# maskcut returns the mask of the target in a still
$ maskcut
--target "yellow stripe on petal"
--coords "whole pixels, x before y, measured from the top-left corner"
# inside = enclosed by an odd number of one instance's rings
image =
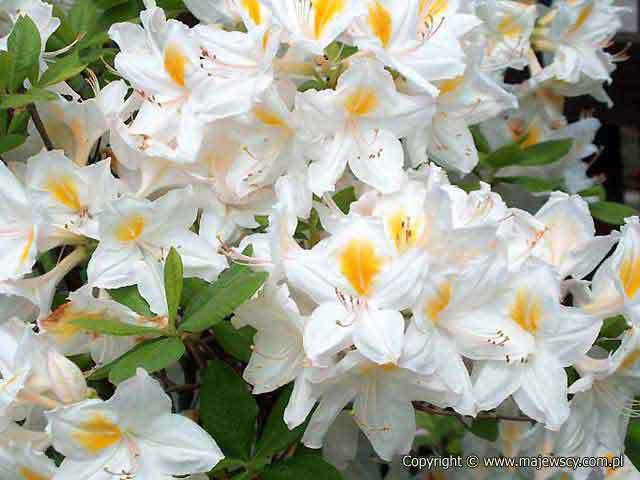
[[[628,298],[632,298],[636,293],[640,287],[640,257],[633,256],[632,258],[625,258],[621,263],[619,269],[619,277],[622,283],[625,292]]]
[[[420,0],[420,14],[421,18],[430,17],[436,17],[444,13],[448,6],[448,0]]]
[[[118,443],[122,438],[123,434],[119,427],[104,416],[100,414],[96,414],[88,420],[80,425],[79,430],[71,434],[79,444],[87,450],[93,453],[97,453]]]
[[[454,78],[441,81],[438,86],[439,92],[440,90],[440,95],[444,95],[452,92],[456,90],[463,82],[464,76],[461,75]]]
[[[582,8],[579,13],[575,23],[569,30],[569,33],[574,33],[583,26],[590,16],[593,11],[593,3]]]
[[[188,61],[186,57],[178,46],[171,44],[165,48],[164,65],[165,69],[169,75],[175,82],[181,86],[185,86],[186,69]]]
[[[262,20],[261,12],[261,8],[260,4],[258,0],[242,0],[242,4],[243,8],[247,11],[250,17],[256,25],[261,24]]]
[[[537,144],[540,142],[542,133],[540,128],[535,125],[531,125],[526,135],[526,139],[524,141],[521,145],[523,148],[527,148]]]
[[[640,359],[640,349],[636,349],[629,353],[620,364],[618,368],[619,372],[629,369],[634,366],[636,362]]]
[[[374,278],[381,268],[382,260],[376,253],[372,242],[365,239],[351,239],[342,252],[340,258],[341,271],[357,293],[363,296],[369,292]]]
[[[34,227],[31,227],[28,235],[27,242],[21,254],[20,260],[20,264],[24,264],[26,262],[34,240]]]
[[[540,326],[542,315],[542,311],[540,303],[537,298],[525,289],[520,289],[516,295],[515,302],[511,305],[510,313],[512,320],[520,326],[524,330],[532,334],[536,333]]]
[[[367,87],[361,87],[356,89],[348,95],[344,103],[345,108],[352,116],[360,116],[368,114],[375,109],[378,104],[378,98],[375,91],[371,88]]]
[[[280,127],[285,127],[286,123],[275,113],[261,106],[258,105],[254,107],[254,114],[258,120],[264,124],[269,126]]]
[[[403,210],[400,210],[389,217],[388,223],[388,227],[396,248],[399,253],[404,253],[410,248],[415,246],[418,240],[421,228],[423,222],[416,218],[406,215]]]
[[[70,209],[76,212],[82,209],[82,205],[78,193],[77,187],[73,178],[67,176],[62,177],[50,178],[45,185],[45,190],[49,192],[54,198],[58,202]]]
[[[508,37],[513,37],[517,36],[521,34],[523,30],[521,26],[517,24],[517,23],[512,15],[506,15],[498,25],[498,30],[503,36]]]
[[[53,477],[46,476],[48,477],[46,477],[37,473],[30,469],[25,467],[19,467],[18,471],[22,477],[26,480],[48,480]]]
[[[115,235],[118,240],[122,242],[128,242],[136,240],[143,232],[145,225],[145,219],[140,215],[133,215],[123,220],[115,229]]]
[[[431,320],[434,325],[437,324],[440,314],[446,309],[450,302],[452,293],[452,286],[450,282],[446,281],[437,286],[435,294],[430,298],[428,300],[425,307],[425,315]]]
[[[392,19],[388,10],[381,4],[377,1],[374,1],[368,8],[369,13],[368,22],[370,27],[374,34],[381,42],[384,47],[387,47],[392,33]]]
[[[315,0],[313,4],[315,12],[314,21],[314,34],[316,39],[320,38],[327,25],[344,9],[345,5],[344,0]]]

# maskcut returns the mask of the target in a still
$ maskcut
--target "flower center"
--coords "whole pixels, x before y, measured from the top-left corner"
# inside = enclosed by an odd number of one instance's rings
[[[81,424],[78,431],[72,434],[77,442],[90,452],[97,453],[119,442],[123,436],[122,432],[119,427],[101,414],[97,414]]]
[[[367,114],[376,108],[378,101],[377,95],[373,89],[369,87],[359,87],[348,95],[344,103],[345,109],[353,116],[362,116]]]
[[[136,240],[143,232],[145,225],[145,221],[143,217],[139,215],[134,215],[127,218],[116,227],[115,231],[115,235],[118,240],[122,242],[128,242]]]
[[[340,259],[341,272],[347,279],[358,294],[362,296],[367,295],[371,287],[374,277],[381,270],[382,259],[375,252],[374,246],[371,241],[364,239],[351,239],[341,254]]]
[[[540,326],[542,315],[541,306],[539,300],[526,289],[520,289],[516,295],[515,301],[511,307],[510,313],[512,320],[520,326],[524,330],[532,334],[535,334]]]

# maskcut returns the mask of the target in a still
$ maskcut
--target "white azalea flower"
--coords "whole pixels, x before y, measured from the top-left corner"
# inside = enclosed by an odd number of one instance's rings
[[[188,163],[195,161],[203,138],[204,124],[196,117],[196,106],[201,105],[202,93],[211,86],[207,75],[200,67],[200,49],[192,31],[185,25],[175,20],[167,20],[163,10],[157,7],[149,0],[147,9],[141,12],[142,27],[131,23],[116,23],[109,29],[109,36],[119,45],[120,50],[115,59],[115,67],[145,99],[134,121],[130,126],[130,132],[140,139],[139,148],[149,155],[162,157],[175,162]]]
[[[153,202],[125,197],[111,203],[99,217],[101,240],[89,263],[88,269],[89,285],[104,288],[115,288],[138,283],[141,293],[156,314],[165,314],[167,310],[162,272],[162,265],[171,247],[175,247],[182,257],[186,277],[194,276],[211,281],[226,267],[226,260],[200,237],[189,229],[196,220],[197,210],[193,205],[192,193],[188,190],[173,190]]]
[[[4,480],[53,480],[57,470],[53,461],[40,452],[34,451],[27,448],[21,448],[17,446],[12,446],[8,447],[0,447],[0,474]]]
[[[55,476],[55,480],[74,480],[80,478],[91,480],[106,480],[118,475],[145,478],[162,478],[210,471],[224,456],[212,438],[199,426],[185,417],[171,413],[171,401],[159,384],[143,370],[139,369],[136,376],[120,384],[115,393],[108,401],[89,400],[48,412],[48,428],[52,435],[54,447],[66,456]]]
[[[253,393],[258,394],[272,391],[293,381],[295,386],[284,414],[284,422],[292,429],[303,423],[318,398],[313,394],[309,380],[311,372],[303,347],[303,335],[306,319],[301,314],[295,302],[290,296],[286,284],[278,287],[269,287],[256,299],[251,300],[238,308],[232,321],[236,329],[249,324],[257,329],[250,361],[244,371],[243,376],[246,381],[254,386]]]
[[[361,3],[357,0],[264,0],[265,5],[270,8],[275,18],[288,32],[291,45],[309,53],[320,55],[327,46],[347,29],[353,20],[361,11]]]
[[[523,413],[546,425],[550,430],[558,430],[569,415],[565,367],[572,364],[588,351],[598,334],[601,323],[577,309],[560,304],[560,283],[556,274],[547,266],[533,264],[520,271],[518,275],[507,283],[509,290],[501,310],[509,322],[505,322],[500,331],[505,344],[513,344],[512,348],[520,349],[521,353],[516,356],[505,354],[504,360],[489,360],[477,365],[473,372],[474,390],[479,408],[484,410],[496,407],[511,394]]]
[[[50,152],[44,151],[28,160],[25,183],[32,191],[32,197],[40,209],[47,212],[50,218],[49,224],[73,233],[98,239],[98,226],[96,218],[103,210],[108,202],[116,199],[120,188],[118,182],[111,174],[109,161],[105,160],[85,167],[79,167],[71,162],[60,150]]]
[[[304,133],[315,146],[315,151],[308,155],[315,160],[309,168],[310,188],[316,195],[331,191],[348,164],[357,178],[385,193],[396,191],[405,179],[403,150],[398,138],[429,121],[433,108],[428,97],[412,97],[398,93],[391,76],[378,61],[357,59],[352,62],[350,68],[340,77],[335,91],[329,90],[319,91],[311,90],[297,95],[295,112],[300,116],[300,123],[305,129]]]
[[[432,82],[453,78],[462,74],[465,69],[465,55],[459,39],[482,22],[473,15],[460,12],[462,4],[458,1],[424,0],[369,0],[365,1],[366,13],[359,18],[351,32],[354,42],[361,50],[370,51],[382,62],[398,71],[414,86],[433,96],[438,95],[438,89]]]
[[[38,215],[34,210],[28,193],[23,185],[4,164],[0,161],[0,217],[2,226],[0,228],[0,251],[2,252],[0,266],[0,280],[16,279],[30,272],[35,262],[38,251]]]
[[[402,351],[405,323],[400,310],[409,307],[419,293],[419,281],[426,272],[427,266],[421,251],[414,249],[395,259],[395,245],[388,239],[380,222],[373,219],[354,218],[350,223],[344,225],[329,238],[314,247],[307,255],[301,256],[286,267],[287,277],[291,284],[309,295],[318,305],[311,315],[304,332],[304,348],[313,365],[327,365],[336,353],[354,344],[360,352],[374,362],[382,364],[397,361]]]

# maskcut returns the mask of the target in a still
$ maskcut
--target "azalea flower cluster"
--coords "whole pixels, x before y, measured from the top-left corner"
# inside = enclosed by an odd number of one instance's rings
[[[603,87],[623,54],[604,51],[620,24],[621,11],[608,0],[554,1],[550,8],[509,0],[228,0],[184,0],[200,23],[190,28],[147,0],[139,22],[115,23],[107,33],[118,49],[111,72],[121,78],[106,84],[87,74],[96,97],[85,100],[64,81],[49,87],[57,100],[38,103],[27,143],[4,154],[0,172],[0,472],[3,479],[161,479],[209,472],[225,456],[212,437],[186,414],[172,413],[172,399],[144,368],[120,384],[107,400],[86,385],[85,372],[67,357],[88,354],[97,369],[118,359],[141,342],[137,335],[114,336],[79,327],[75,319],[109,319],[151,331],[175,332],[163,274],[171,250],[180,254],[184,277],[211,282],[235,262],[270,274],[262,289],[233,313],[233,326],[255,328],[252,353],[243,375],[256,396],[294,384],[283,419],[290,430],[306,423],[302,443],[318,449],[345,408],[383,461],[411,451],[417,428],[414,407],[418,401],[470,418],[488,410],[527,417],[534,423],[501,421],[499,443],[490,447],[510,456],[536,451],[573,456],[622,456],[628,420],[638,412],[634,396],[640,392],[640,220],[631,216],[619,232],[597,237],[586,192],[598,182],[588,176],[585,159],[598,151],[592,142],[600,122],[590,117],[570,124],[563,115],[565,98],[585,94],[610,104]],[[475,179],[559,178],[558,191],[537,194],[543,205],[530,211],[509,205],[483,180],[470,190],[455,184],[468,173]],[[21,16],[30,16],[42,39],[41,65],[47,69],[46,39],[60,26],[51,6],[38,0],[8,0],[0,4],[12,26]],[[511,144],[524,151],[561,138],[572,142],[557,162],[499,165],[482,162],[489,154]],[[626,329],[612,354],[596,343],[604,320],[622,314]],[[152,313],[146,316],[117,301],[111,290],[135,285]],[[529,69],[527,80],[507,85],[504,77],[513,70]],[[58,467],[43,453],[51,447],[64,458]],[[73,269],[82,271],[80,285],[66,283]],[[352,204],[338,202],[342,192],[355,192]],[[587,470],[569,473],[586,479]],[[60,256],[47,266],[52,250]]]

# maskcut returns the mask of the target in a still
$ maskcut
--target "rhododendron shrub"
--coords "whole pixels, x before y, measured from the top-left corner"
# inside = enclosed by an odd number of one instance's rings
[[[0,0],[0,480],[325,479],[472,478],[638,478],[637,396],[640,392],[640,221],[631,208],[605,200],[600,181],[586,174],[599,149],[592,143],[600,122],[588,116],[571,123],[562,113],[571,96],[586,95],[612,106],[603,86],[626,52],[607,49],[626,11],[607,0],[555,0],[549,7],[511,0],[235,0],[78,0],[72,1]],[[406,453],[418,456],[555,456],[625,458],[624,466],[421,470],[401,459]],[[598,236],[593,218],[622,227]]]

